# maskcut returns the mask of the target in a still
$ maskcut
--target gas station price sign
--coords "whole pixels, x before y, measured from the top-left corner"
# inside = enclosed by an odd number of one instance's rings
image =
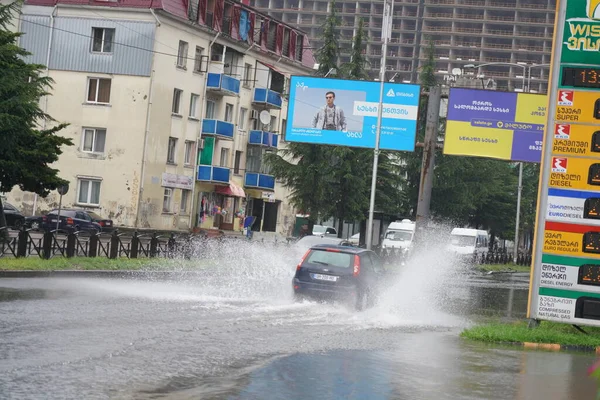
[[[600,50],[600,0],[558,0],[553,42],[553,52],[549,88],[546,127],[544,134],[539,193],[528,309],[528,317],[537,320],[545,320],[582,325],[600,326]]]

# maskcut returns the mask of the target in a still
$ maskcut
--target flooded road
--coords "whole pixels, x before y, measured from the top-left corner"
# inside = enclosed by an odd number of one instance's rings
[[[290,281],[294,271],[284,257],[253,258],[220,258],[220,269],[177,281],[152,281],[131,279],[61,278],[0,279],[0,399],[432,399],[593,399],[595,386],[585,372],[596,356],[580,353],[552,353],[524,351],[517,347],[493,346],[461,340],[457,334],[476,319],[491,315],[507,318],[524,316],[527,298],[524,282],[461,275],[450,269],[424,271],[422,267],[407,268],[383,295],[378,306],[360,313],[335,304],[292,303]]]

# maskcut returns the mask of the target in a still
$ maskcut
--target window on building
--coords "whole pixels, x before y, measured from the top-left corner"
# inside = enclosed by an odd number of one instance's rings
[[[225,112],[225,116],[224,120],[227,122],[233,122],[233,104],[227,103],[226,103]]]
[[[245,108],[240,108],[240,112],[238,124],[238,129],[245,130],[246,124],[247,114],[248,110]]]
[[[167,162],[168,163],[174,164],[175,162],[175,158],[177,142],[178,139],[173,137],[169,137],[168,147]]]
[[[100,180],[88,179],[78,179],[78,198],[77,202],[80,204],[99,205],[99,201],[101,182]]]
[[[109,28],[92,28],[92,52],[103,53],[113,53],[113,45],[114,41],[115,29]]]
[[[83,131],[82,144],[81,149],[83,152],[98,153],[104,153],[105,147],[106,133],[106,129],[88,128],[84,128]]]
[[[239,174],[240,172],[240,168],[242,153],[242,151],[237,151],[235,152],[234,169],[234,174]]]
[[[252,88],[253,78],[252,74],[253,70],[252,65],[246,62],[244,70],[244,75],[243,86],[248,88]]]
[[[181,99],[183,91],[180,89],[175,88],[173,94],[172,109],[172,113],[177,114],[181,114],[180,110],[181,106]]]
[[[173,189],[171,188],[165,188],[164,191],[162,212],[165,213],[170,213],[172,208],[172,201]]]
[[[221,149],[220,162],[220,166],[223,167],[228,167],[228,163],[229,149],[227,148],[223,148]]]
[[[195,72],[203,72],[203,58],[204,48],[200,47],[201,46],[196,46],[195,50],[194,69]]]
[[[181,192],[180,212],[181,213],[187,213],[188,211],[188,205],[190,196],[190,192],[191,191],[182,189]]]
[[[208,119],[214,119],[214,118],[216,111],[216,103],[213,101],[209,100],[208,99],[206,103],[206,107],[205,118]]]
[[[275,116],[271,116],[271,120],[269,126],[269,131],[272,132],[277,132],[277,117]]]
[[[246,172],[250,172],[259,173],[261,165],[261,149],[256,146],[248,146],[247,150],[246,159]]]
[[[198,110],[199,100],[199,95],[195,94],[191,94],[190,101],[190,105],[189,116],[193,118],[198,118],[199,114]]]
[[[194,158],[196,143],[195,141],[187,141],[186,140],[185,145],[184,165],[193,165],[194,161]]]
[[[188,48],[189,46],[187,42],[183,41],[179,41],[178,53],[177,62],[177,67],[185,69],[187,64],[188,52]]]
[[[287,123],[286,119],[282,119],[282,123],[281,127],[280,138],[282,138],[282,140],[285,140],[285,135],[287,127]]]
[[[111,79],[99,78],[88,78],[88,85],[87,102],[89,103],[110,104]]]

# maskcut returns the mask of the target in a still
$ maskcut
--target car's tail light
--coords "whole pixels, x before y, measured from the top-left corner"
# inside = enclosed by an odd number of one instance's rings
[[[354,258],[353,276],[356,277],[359,275],[360,271],[360,259],[359,255],[355,255]]]
[[[339,253],[341,251],[337,249],[328,249],[330,248],[326,249],[326,251],[331,252],[335,252]]]
[[[303,263],[305,259],[311,251],[310,248],[304,255],[301,259],[297,266],[296,270],[300,270],[301,266]]]
[[[43,216],[42,219],[43,222],[46,222],[47,221],[47,217],[45,216]]]
[[[69,217],[68,219],[67,217],[66,223],[69,225],[73,225],[74,223],[73,219]]]

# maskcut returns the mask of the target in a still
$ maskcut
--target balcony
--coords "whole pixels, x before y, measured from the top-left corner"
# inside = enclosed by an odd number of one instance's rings
[[[213,135],[220,139],[233,140],[234,130],[234,124],[229,122],[219,120],[211,119],[205,119],[202,121],[201,134],[204,135]]]
[[[208,73],[207,82],[207,89],[213,94],[219,94],[227,96],[238,96],[240,92],[240,80],[234,78],[228,75],[215,73]]]
[[[274,176],[264,174],[248,172],[245,175],[244,187],[249,188],[253,188],[273,191],[275,187],[275,180]]]
[[[257,130],[251,130],[249,134],[249,139],[248,144],[252,145],[267,146],[265,147],[277,148],[278,140],[278,135],[270,132]]]
[[[268,109],[280,109],[282,105],[282,99],[281,94],[276,92],[272,90],[261,88],[255,88],[253,95],[252,103],[257,104],[263,105]]]
[[[230,176],[230,169],[228,168],[215,166],[203,165],[199,165],[197,173],[197,181],[206,182],[218,183],[222,183],[229,184]]]

